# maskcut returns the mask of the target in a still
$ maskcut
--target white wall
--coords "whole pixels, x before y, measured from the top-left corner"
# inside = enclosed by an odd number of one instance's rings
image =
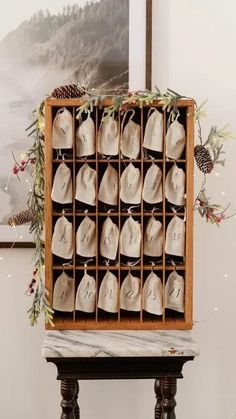
[[[234,271],[236,219],[231,219],[219,228],[206,224],[196,216],[195,229],[195,320],[200,321],[195,326],[193,333],[201,348],[201,356],[194,363],[190,363],[184,368],[185,379],[179,383],[178,408],[177,406],[178,419],[235,419],[236,411],[236,394],[234,378],[236,373],[234,350],[236,342],[235,329],[235,305],[236,285]],[[155,9],[154,56],[154,84],[158,84],[161,88],[170,87],[182,93],[195,97],[199,103],[208,98],[208,122],[206,122],[206,132],[212,122],[221,126],[226,122],[230,123],[232,130],[236,133],[235,111],[236,87],[235,77],[236,71],[236,27],[234,23],[236,4],[233,0],[222,1],[204,0],[153,0]],[[29,250],[0,251],[4,258],[0,263],[0,279],[1,286],[0,309],[0,351],[1,367],[0,402],[2,419],[39,419],[43,417],[55,419],[60,417],[59,400],[59,388],[55,379],[56,369],[40,358],[40,348],[43,337],[43,324],[34,329],[28,326],[25,313],[30,301],[23,295],[31,276],[32,266],[30,266],[33,253]],[[82,382],[80,395],[81,419],[117,419],[121,417],[125,419],[141,419],[153,417],[154,398],[152,381],[117,382]],[[234,180],[236,141],[226,144],[227,152],[227,164],[225,169],[219,168],[220,178],[213,174],[209,185],[211,196],[217,197],[217,192],[225,191],[226,197],[222,197],[222,202],[231,202],[232,211],[236,211],[236,195]],[[4,277],[1,272],[9,272],[11,278]],[[214,306],[219,306],[219,310],[214,313]],[[229,275],[228,279],[223,278],[225,273]]]

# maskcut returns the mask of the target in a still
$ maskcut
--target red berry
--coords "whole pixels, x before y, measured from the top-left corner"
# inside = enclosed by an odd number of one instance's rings
[[[29,289],[30,294],[34,293],[34,289],[32,288]]]
[[[24,161],[23,159],[21,162],[21,165],[25,165],[26,163],[25,159]]]
[[[28,284],[28,288],[31,289],[32,287],[32,282],[31,282]]]
[[[20,170],[23,171],[25,170],[25,167],[21,167]]]
[[[31,284],[35,284],[36,283],[36,279],[34,277],[31,282]]]

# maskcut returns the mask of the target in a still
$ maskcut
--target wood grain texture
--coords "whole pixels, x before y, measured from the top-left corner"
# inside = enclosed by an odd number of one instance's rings
[[[146,89],[147,89],[151,90],[152,86],[152,0],[146,0]]]

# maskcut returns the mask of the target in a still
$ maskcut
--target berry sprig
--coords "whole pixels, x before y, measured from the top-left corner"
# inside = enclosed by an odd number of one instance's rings
[[[29,164],[34,165],[36,162],[36,158],[29,158],[26,160],[21,160],[19,163],[16,159],[13,154],[13,157],[15,162],[12,169],[13,174],[18,176],[19,171],[20,172],[24,172],[26,168]]]
[[[37,281],[36,280],[35,276],[37,275],[38,270],[36,267],[33,272],[33,279],[32,277],[30,284],[29,282],[28,288],[25,293],[26,294],[30,296],[31,295],[35,292],[35,285]]]

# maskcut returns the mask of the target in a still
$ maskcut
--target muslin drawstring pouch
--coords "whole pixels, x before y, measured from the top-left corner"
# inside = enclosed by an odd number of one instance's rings
[[[162,255],[163,251],[163,233],[162,224],[158,219],[157,221],[153,215],[152,217],[150,217],[146,226],[144,236],[144,247],[143,251],[144,255],[155,257],[159,257]]]
[[[69,149],[73,147],[73,119],[71,113],[65,108],[60,108],[57,112],[57,113],[53,121],[52,143],[52,147],[55,149]]]
[[[52,253],[57,256],[66,259],[71,259],[73,255],[73,227],[71,222],[69,222],[67,218],[63,215],[56,221],[52,238],[52,246],[51,244]]]
[[[81,256],[87,258],[92,258],[96,256],[96,225],[95,223],[90,217],[86,215],[83,219],[83,220],[80,224],[77,230],[76,237],[76,253]]]
[[[118,191],[119,179],[118,174],[115,168],[110,164],[108,164],[107,168],[105,171],[103,176],[99,187],[98,196],[99,201],[111,206],[117,206],[118,204]]]
[[[76,131],[76,156],[79,157],[91,156],[91,155],[95,154],[96,150],[95,139],[95,125],[93,120],[90,115],[90,113],[88,113],[88,117],[83,121],[81,120],[79,125]]]
[[[169,223],[167,227],[166,236],[165,249],[166,253],[172,255],[182,257],[185,255],[185,221],[181,218],[175,215]]]
[[[101,122],[101,123],[98,134],[98,152],[103,155],[109,156],[113,156],[118,155],[119,149],[119,128],[118,123],[115,119],[110,116]]]
[[[178,167],[176,163],[172,165],[172,167],[167,174],[166,178],[165,187],[165,192],[167,200],[171,203],[178,206],[183,206],[185,203],[185,174],[184,170]]]
[[[175,160],[179,159],[181,156],[184,150],[186,141],[186,136],[184,126],[177,121],[179,120],[175,119],[170,125],[167,131],[166,136],[166,156]]]
[[[128,257],[139,258],[141,254],[141,240],[142,236],[141,231],[141,226],[139,222],[134,220],[130,215],[127,220],[125,222],[121,230],[120,237],[120,253],[123,255]]]
[[[148,169],[145,176],[144,181],[142,196],[143,196],[143,200],[149,204],[156,204],[162,202],[163,198],[162,183],[162,172],[158,165],[154,163],[152,163]]]
[[[117,313],[119,308],[119,286],[117,277],[111,272],[108,270],[105,275],[101,283],[99,291],[98,306],[98,308],[102,309],[105,311],[112,313]]]
[[[123,156],[132,159],[137,159],[139,156],[140,152],[141,132],[141,128],[139,124],[135,123],[132,119],[133,118],[135,114],[135,110],[134,109],[130,109],[124,114],[123,118],[121,132],[122,130],[121,138],[120,149]],[[129,112],[132,112],[127,123],[124,128],[124,124],[126,117]]]
[[[120,308],[129,311],[134,311],[136,312],[141,310],[141,282],[139,277],[133,276],[130,271],[127,276],[125,278],[121,286],[120,293]]]
[[[57,279],[54,286],[53,295],[53,309],[58,311],[65,312],[72,312],[74,309],[74,279],[70,277],[63,271],[62,273]]]
[[[165,307],[169,309],[177,311],[181,313],[184,313],[184,280],[182,276],[180,275],[175,271],[174,271],[172,272],[171,272],[167,280],[165,288]]]
[[[69,167],[64,163],[66,162],[61,162],[63,163],[60,163],[57,169],[54,177],[51,195],[52,200],[55,202],[62,204],[67,204],[72,203],[73,198],[72,197],[72,180],[71,171]]]
[[[163,311],[163,288],[161,279],[152,271],[148,276],[143,286],[142,297],[142,309],[152,314],[158,315],[162,315]]]
[[[119,230],[117,226],[112,220],[110,217],[107,217],[102,227],[100,242],[100,252],[101,256],[107,259],[111,260],[115,260],[117,255],[118,246],[119,238]]]
[[[95,312],[96,306],[96,282],[93,276],[89,275],[85,270],[85,272],[78,286],[76,294],[75,306],[75,310],[82,311],[82,312],[91,313]]]
[[[148,114],[148,118],[145,129],[144,139],[143,146],[148,149],[154,151],[158,152],[162,152],[163,150],[163,117],[162,113],[157,110],[156,108],[152,107],[149,110]]]
[[[142,187],[141,176],[140,169],[135,167],[132,163],[129,163],[127,167],[124,170],[121,176],[120,181],[120,199],[125,203],[134,204],[136,205],[141,203]]]
[[[75,199],[91,206],[95,206],[96,204],[96,170],[91,167],[86,163],[84,163],[80,168],[77,174],[76,179],[76,190]]]

